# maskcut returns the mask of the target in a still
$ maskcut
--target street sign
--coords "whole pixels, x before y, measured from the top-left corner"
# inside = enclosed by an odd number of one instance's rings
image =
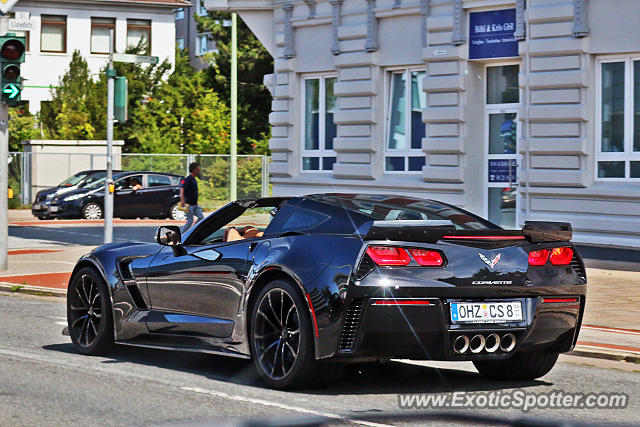
[[[15,5],[18,1],[19,0],[0,0],[0,10],[3,14],[7,14]]]
[[[9,22],[8,27],[9,25],[9,30],[18,31],[30,31],[34,30],[35,26],[35,22],[30,20],[22,21],[21,21],[17,19],[10,19]],[[2,0],[0,0],[1,3]]]
[[[13,83],[9,83],[3,87],[3,93],[6,94],[8,99],[12,100],[17,98],[20,93],[20,89],[17,85]]]
[[[160,59],[156,56],[150,56],[130,54],[117,53],[113,53],[112,57],[114,62],[137,63],[144,63],[157,64]]]

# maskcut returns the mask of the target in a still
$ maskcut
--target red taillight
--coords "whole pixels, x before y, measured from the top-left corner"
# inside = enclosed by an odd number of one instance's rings
[[[373,301],[373,305],[393,306],[408,305],[429,305],[432,303],[428,300],[422,299],[411,300],[413,299],[376,299]]]
[[[552,264],[556,266],[569,265],[573,257],[573,250],[569,247],[563,247],[557,248],[552,249],[549,257]]]
[[[401,266],[408,265],[411,259],[410,259],[409,255],[405,249],[391,246],[369,246],[366,251],[369,256],[377,265],[388,266]]]
[[[543,298],[543,302],[546,303],[563,303],[578,302],[578,298],[574,297],[570,298]]]
[[[429,250],[419,249],[409,249],[409,251],[417,263],[423,266],[442,266],[444,262],[441,252]]]
[[[549,249],[543,249],[541,250],[533,251],[529,253],[528,261],[529,265],[536,266],[541,266],[546,264],[549,254]]]

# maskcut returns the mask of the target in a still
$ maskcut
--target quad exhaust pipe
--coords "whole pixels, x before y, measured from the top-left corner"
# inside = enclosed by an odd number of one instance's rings
[[[494,353],[499,350],[502,352],[507,353],[511,351],[515,348],[517,340],[513,333],[506,333],[501,336],[497,333],[492,333],[487,335],[479,334],[473,335],[471,338],[466,335],[459,335],[454,339],[452,348],[455,353],[461,355],[469,351],[473,354],[480,354],[483,350],[488,353]]]

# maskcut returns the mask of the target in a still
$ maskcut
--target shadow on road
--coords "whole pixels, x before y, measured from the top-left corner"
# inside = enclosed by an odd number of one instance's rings
[[[544,381],[502,382],[487,381],[474,372],[415,365],[392,361],[384,364],[355,364],[347,366],[341,379],[325,388],[302,391],[302,393],[318,395],[385,394],[412,393],[435,393],[459,391],[489,391],[516,388],[524,388],[552,384]],[[252,362],[247,360],[205,354],[140,348],[122,345],[117,345],[103,363],[107,364],[124,363],[132,363],[168,369],[192,374],[201,375],[210,379],[244,385],[266,388],[257,375]],[[43,346],[44,350],[78,354],[70,343]]]

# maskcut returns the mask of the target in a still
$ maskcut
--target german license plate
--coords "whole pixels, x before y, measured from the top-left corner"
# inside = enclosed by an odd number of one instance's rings
[[[492,323],[510,321],[519,321],[523,320],[522,306],[520,301],[507,301],[505,302],[452,302],[450,305],[451,319],[452,323]]]
[[[58,206],[50,206],[49,211],[52,212],[58,212],[59,208]]]
[[[39,210],[41,209],[41,205],[39,204],[33,204],[33,209],[35,210]]]

